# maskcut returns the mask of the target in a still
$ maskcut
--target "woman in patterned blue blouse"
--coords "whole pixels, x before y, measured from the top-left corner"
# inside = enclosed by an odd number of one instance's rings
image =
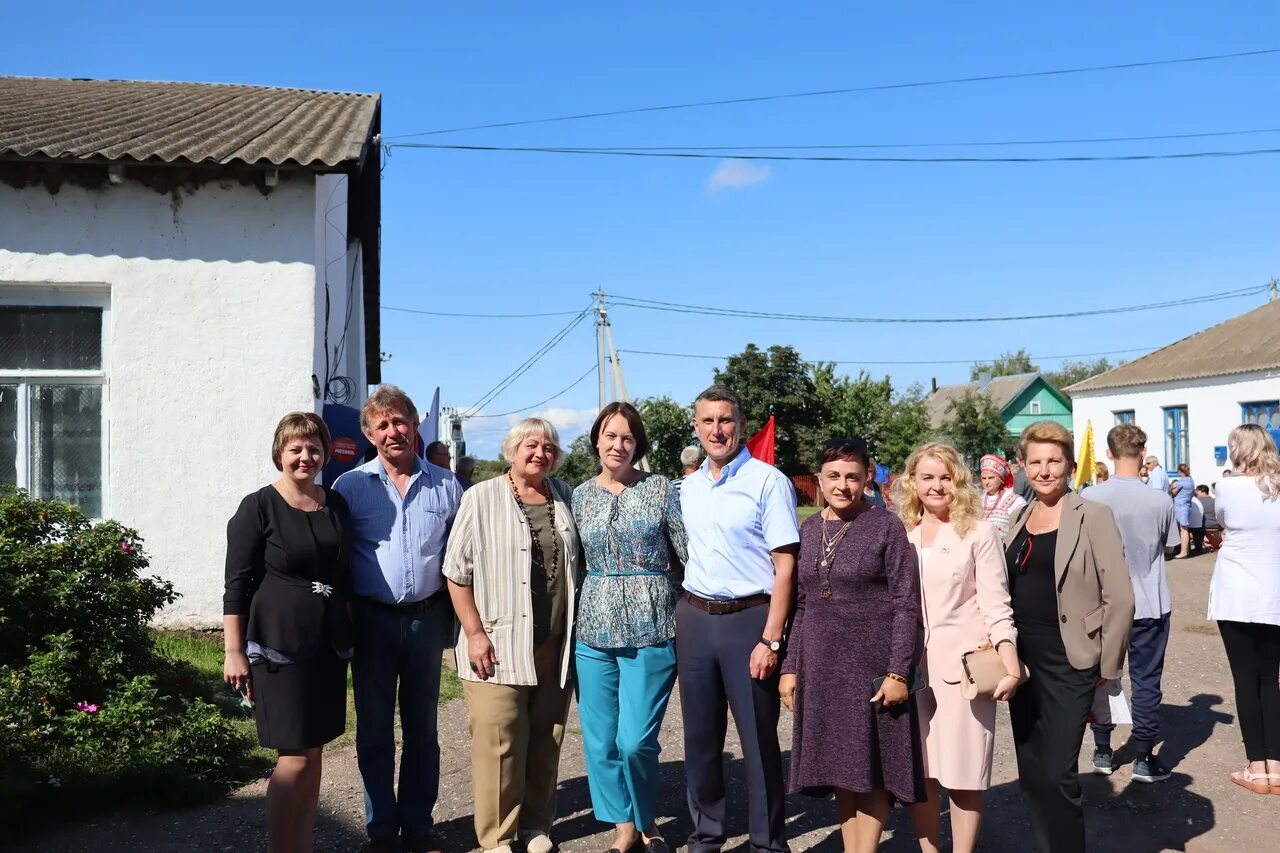
[[[676,674],[674,609],[679,589],[678,573],[687,557],[687,543],[677,490],[667,478],[642,472],[634,466],[650,450],[641,417],[632,404],[614,402],[600,412],[589,435],[603,470],[574,490],[573,509],[586,557],[587,573],[579,599],[576,650],[580,717],[593,807],[598,819],[616,824],[616,835],[611,851],[625,853],[642,843],[646,853],[667,853],[668,848],[657,827],[655,814],[659,766],[658,737]]]

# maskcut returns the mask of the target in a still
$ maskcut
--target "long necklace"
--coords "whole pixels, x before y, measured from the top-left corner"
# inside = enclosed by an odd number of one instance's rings
[[[827,520],[820,517],[820,555],[815,555],[815,572],[819,575],[820,583],[820,598],[829,599],[833,596],[830,580],[836,550],[840,542],[844,537],[852,524],[853,519],[844,522],[832,537],[828,538]]]
[[[530,518],[528,510],[509,471],[507,476],[514,498],[528,525],[534,550],[535,560],[543,563],[544,573],[549,585],[555,581],[560,557],[560,543],[556,530],[555,503],[545,480],[540,491],[545,498],[548,509],[553,550],[553,558],[549,567],[545,565],[545,553],[537,529]]]

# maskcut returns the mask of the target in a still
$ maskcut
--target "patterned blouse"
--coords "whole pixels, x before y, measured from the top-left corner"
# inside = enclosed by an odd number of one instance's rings
[[[674,607],[679,593],[683,565],[687,559],[687,538],[681,515],[679,493],[667,478],[652,474],[623,489],[617,497],[592,478],[577,487],[573,497],[573,511],[585,553],[587,572],[580,594],[576,624],[577,640],[596,648],[639,648],[664,643],[675,637]]]

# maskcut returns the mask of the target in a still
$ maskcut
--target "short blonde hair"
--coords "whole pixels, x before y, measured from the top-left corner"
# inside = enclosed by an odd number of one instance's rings
[[[959,535],[963,537],[972,531],[980,517],[978,493],[974,486],[972,474],[955,449],[949,445],[939,442],[929,442],[916,449],[907,459],[903,474],[895,478],[893,485],[894,501],[898,514],[909,532],[920,524],[924,513],[923,504],[913,479],[920,462],[926,458],[932,458],[942,463],[952,477],[953,491],[950,509],[950,520]]]
[[[382,384],[367,398],[361,408],[360,415],[360,425],[362,432],[367,432],[373,415],[391,411],[400,411],[413,421],[419,421],[418,411],[409,396],[399,387],[389,384]]]
[[[1244,475],[1254,477],[1259,489],[1270,499],[1280,498],[1280,454],[1273,439],[1266,429],[1256,424],[1244,424],[1233,429],[1228,438],[1229,457],[1237,476]]]
[[[1043,420],[1033,423],[1025,428],[1020,437],[1019,448],[1021,455],[1025,460],[1028,445],[1032,443],[1046,443],[1058,445],[1063,450],[1068,462],[1074,467],[1075,463],[1074,450],[1074,441],[1070,431],[1055,421]]]
[[[322,448],[323,458],[322,466],[327,464],[331,458],[332,440],[328,428],[319,416],[310,412],[297,411],[286,414],[277,425],[272,442],[272,460],[277,470],[283,470],[281,458],[288,443],[296,438],[317,438]]]
[[[559,468],[564,459],[565,453],[561,445],[558,433],[554,425],[545,419],[536,417],[524,418],[514,425],[502,442],[501,453],[505,460],[512,462],[519,446],[533,435],[550,441],[555,446],[555,459],[550,468],[551,473]]]

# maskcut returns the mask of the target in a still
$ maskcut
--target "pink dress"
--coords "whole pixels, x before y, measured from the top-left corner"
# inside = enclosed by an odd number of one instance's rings
[[[929,549],[922,549],[920,526],[909,532],[908,539],[922,555],[927,550],[927,559],[921,558],[922,613],[925,632],[924,669],[929,686],[916,695],[923,743],[925,774],[949,790],[985,790],[990,784],[995,735],[996,703],[990,699],[967,700],[960,694],[961,655],[984,642],[1016,641],[1003,549],[997,526],[980,520],[966,536],[960,537],[949,523],[940,527]]]

